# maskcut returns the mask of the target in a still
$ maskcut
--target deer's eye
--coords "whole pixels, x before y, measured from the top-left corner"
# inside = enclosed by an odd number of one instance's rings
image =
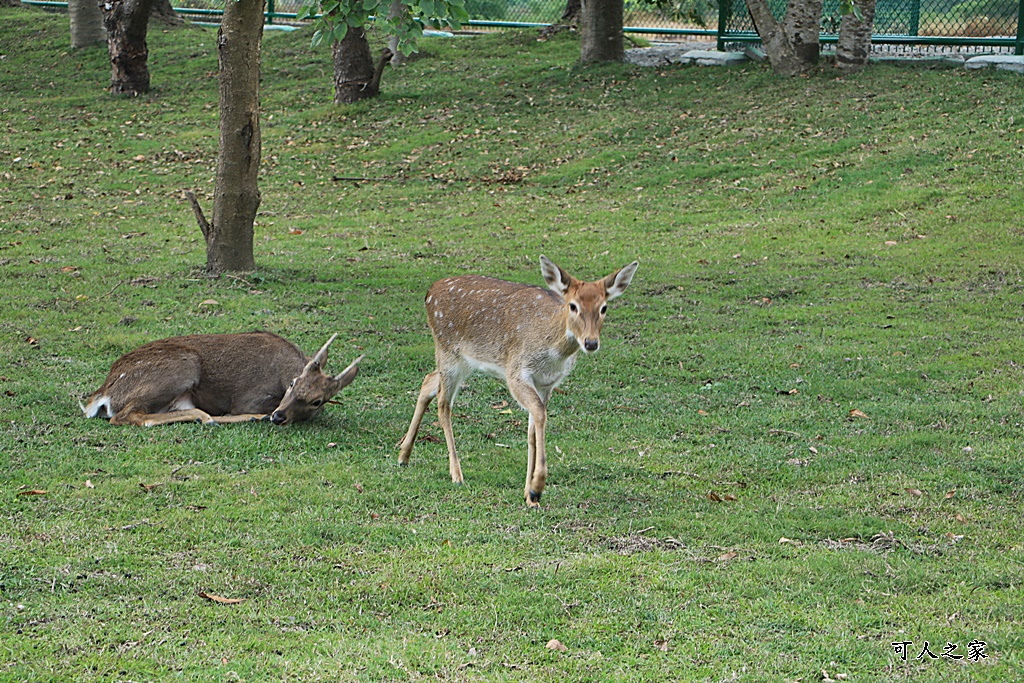
[[[606,314],[607,310],[607,305],[602,305],[601,310],[600,308],[600,313],[602,316]]]
[[[577,304],[573,303],[572,301],[569,305],[569,307],[570,311],[575,314],[578,314],[579,310]]]
[[[316,399],[310,404],[315,408],[319,407],[322,404],[322,400],[320,399]]]

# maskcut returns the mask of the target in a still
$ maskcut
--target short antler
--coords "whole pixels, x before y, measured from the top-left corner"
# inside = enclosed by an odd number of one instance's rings
[[[314,366],[322,368],[326,359],[328,350],[330,346],[337,336],[337,332],[330,337],[330,338],[321,348],[310,361],[306,368]]]

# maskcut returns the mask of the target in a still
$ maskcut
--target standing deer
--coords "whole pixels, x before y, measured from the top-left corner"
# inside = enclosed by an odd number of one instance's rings
[[[513,397],[529,414],[527,475],[524,495],[528,507],[538,507],[547,476],[545,445],[546,409],[551,392],[566,378],[574,366],[577,352],[594,353],[599,349],[599,336],[609,301],[624,293],[638,266],[637,261],[600,280],[589,282],[577,280],[545,257],[540,257],[541,272],[550,290],[476,275],[453,277],[433,283],[426,297],[427,318],[435,341],[436,370],[425,377],[407,434],[400,444],[399,464],[407,466],[423,416],[430,402],[437,396],[439,420],[447,441],[451,480],[459,485],[464,481],[455,447],[452,425],[452,404],[463,381],[476,369],[504,380]]]
[[[321,370],[327,358],[328,348],[337,335],[333,335],[311,360],[296,345],[275,334],[258,331],[238,334],[206,334],[175,337],[150,342],[124,355],[114,363],[103,385],[89,397],[82,409],[86,417],[109,418],[112,425],[152,426],[179,422],[200,421],[205,424],[221,424],[269,419],[274,424],[280,425],[312,419],[336,393],[354,380],[361,356],[334,378]]]

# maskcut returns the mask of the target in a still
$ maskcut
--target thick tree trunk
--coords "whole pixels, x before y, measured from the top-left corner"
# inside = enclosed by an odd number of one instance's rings
[[[0,0],[0,7],[10,7],[21,6],[20,0]]]
[[[875,12],[876,0],[854,0],[854,6],[858,8],[862,18],[858,18],[854,13],[843,16],[840,26],[836,52],[836,65],[839,69],[850,72],[861,70],[867,63],[871,48],[871,37],[873,30],[873,23]]]
[[[78,49],[98,43],[107,42],[107,36],[103,21],[103,16],[97,0],[69,0],[68,5],[71,45],[73,49]]]
[[[398,48],[398,36],[389,36],[388,41],[388,48],[392,54],[390,62],[393,66],[398,66],[404,64],[407,60],[407,56],[401,53]],[[388,20],[394,19],[408,13],[408,8],[403,0],[392,0],[388,12]]]
[[[261,199],[258,187],[258,174],[261,157],[261,139],[259,115],[259,91],[260,57],[263,23],[264,0],[228,0],[218,33],[220,134],[213,218],[212,223],[205,232],[207,247],[207,270],[212,273],[253,270],[255,266],[253,251],[254,222]]]
[[[746,0],[747,6],[773,69],[779,75],[792,76],[806,73],[817,61],[820,53],[819,30],[822,0],[790,0],[784,20],[780,23],[771,12],[767,0]]]
[[[334,103],[339,104],[350,103],[377,96],[384,67],[392,57],[391,49],[384,49],[375,69],[365,30],[360,27],[351,27],[343,40],[337,42],[332,46],[333,56]]]
[[[582,12],[582,0],[567,0],[566,5],[560,20],[562,24],[572,25],[578,23]]]
[[[149,15],[152,0],[108,0],[102,5],[103,21],[107,34],[108,47],[112,71],[110,91],[115,94],[123,94],[135,96],[148,92],[150,84],[150,78],[148,70],[148,48],[146,43]]]
[[[582,5],[581,32],[581,62],[593,62],[622,61],[624,56],[623,39],[623,0],[583,0]]]
[[[170,0],[152,0],[152,6],[150,15],[152,19],[156,19],[166,26],[182,26],[185,22],[174,10]]]

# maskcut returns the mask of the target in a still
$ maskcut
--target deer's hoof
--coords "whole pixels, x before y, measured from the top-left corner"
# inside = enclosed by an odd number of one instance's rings
[[[527,505],[532,508],[540,508],[540,503],[541,493],[535,491],[531,489],[528,491],[527,500]]]

